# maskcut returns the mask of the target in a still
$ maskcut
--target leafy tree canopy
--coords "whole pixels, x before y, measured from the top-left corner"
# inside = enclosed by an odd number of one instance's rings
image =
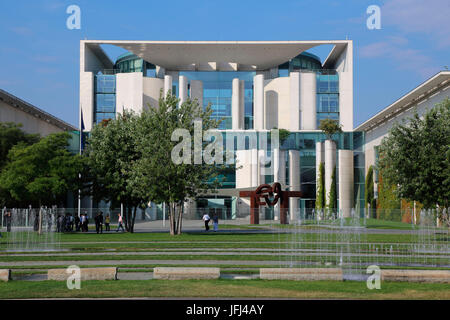
[[[83,161],[80,156],[71,154],[67,149],[70,136],[67,132],[61,133],[50,134],[39,141],[29,146],[22,144],[18,144],[11,149],[8,155],[8,162],[5,167],[0,176],[0,182],[3,188],[16,203],[25,206],[30,204],[35,205],[51,205],[63,203],[68,191],[76,192],[80,186],[79,174],[82,170],[83,166]]]
[[[396,124],[390,131],[388,136],[384,138],[380,147],[380,153],[379,166],[387,183],[397,186],[396,191],[398,197],[411,201],[417,201],[423,204],[426,209],[433,208],[437,205],[441,208],[448,208],[450,199],[450,100],[447,98],[428,112],[421,118],[417,113],[407,122]]]
[[[3,168],[7,161],[8,153],[13,146],[21,143],[28,145],[35,143],[39,140],[39,134],[27,134],[21,129],[22,125],[10,122],[6,122],[4,123],[0,123],[0,168]]]
[[[327,137],[328,140],[331,140],[334,134],[342,132],[342,127],[337,120],[329,119],[324,119],[320,121],[319,129],[323,131]]]

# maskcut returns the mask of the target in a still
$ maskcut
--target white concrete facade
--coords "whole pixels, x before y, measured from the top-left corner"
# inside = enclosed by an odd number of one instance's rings
[[[352,208],[354,208],[354,177],[353,173],[354,169],[354,155],[352,150],[338,150],[339,170],[339,210],[343,217],[346,218],[351,216]],[[327,193],[328,196],[328,190]]]
[[[284,129],[300,133],[317,132],[317,72],[304,69],[292,70],[286,75],[280,75],[279,66],[311,48],[321,45],[334,45],[333,49],[322,64],[322,69],[335,70],[339,75],[339,92],[340,120],[344,131],[353,131],[353,49],[351,40],[323,41],[201,41],[196,42],[174,41],[105,41],[83,40],[80,43],[80,105],[86,131],[91,131],[94,120],[95,98],[94,86],[95,75],[104,70],[113,69],[114,65],[103,51],[100,45],[107,44],[119,46],[156,66],[154,78],[147,77],[141,72],[115,74],[116,84],[116,114],[127,108],[139,113],[149,106],[157,108],[161,92],[165,95],[177,85],[180,104],[189,98],[198,100],[200,106],[212,98],[203,94],[209,89],[204,82],[194,77],[182,75],[187,72],[206,71],[214,72],[219,71],[228,72],[245,71],[252,72],[251,86],[237,77],[230,80],[231,96],[227,106],[231,105],[231,123],[227,130],[234,132],[246,131],[257,132],[267,132],[274,128]],[[260,146],[253,146],[246,150],[237,150],[236,155],[237,161],[245,159],[242,163],[242,168],[236,171],[234,195],[241,189],[255,188],[266,180],[263,171],[264,150],[260,150]],[[286,160],[289,160],[289,189],[297,191],[302,190],[300,166],[302,162],[299,149],[277,149],[272,152],[273,180],[286,187]],[[336,149],[327,151],[327,143],[321,143],[316,161],[326,163],[326,182],[328,186],[331,182],[330,168],[336,165]],[[253,129],[246,129],[246,99],[253,100]],[[298,212],[298,199],[291,199],[291,209]],[[246,206],[249,201],[242,199],[237,206]],[[219,195],[224,194],[230,190],[219,190]],[[249,92],[249,88],[253,88],[253,96]]]
[[[301,72],[300,75],[300,93],[301,127],[302,130],[317,130],[316,121],[316,110],[317,112],[316,103],[317,92],[316,85],[317,81],[315,72]]]

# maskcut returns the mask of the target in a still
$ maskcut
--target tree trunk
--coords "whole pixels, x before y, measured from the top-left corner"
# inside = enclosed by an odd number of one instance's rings
[[[128,226],[127,213],[128,205],[129,204],[125,203],[123,205],[124,210],[123,211],[123,217],[122,215],[123,222],[125,226],[125,230],[129,231],[128,230]]]
[[[131,233],[134,233],[134,229],[135,221],[137,206],[136,207],[135,205],[134,210],[131,222]]]
[[[170,229],[170,233],[171,235],[175,235],[175,218],[174,216],[175,212],[174,208],[173,203],[169,203],[169,217]]]
[[[128,211],[128,231],[131,232],[132,230],[132,215],[133,209],[132,205],[130,205]]]
[[[179,236],[182,232],[182,224],[183,208],[181,203],[179,206],[178,222],[177,229],[177,233]]]

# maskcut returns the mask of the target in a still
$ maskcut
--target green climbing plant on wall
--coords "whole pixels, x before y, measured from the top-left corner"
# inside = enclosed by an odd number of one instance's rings
[[[373,179],[374,175],[374,167],[370,166],[367,173],[365,183],[365,195],[364,193],[365,207],[367,213],[368,211],[368,217],[373,218],[375,218],[376,200],[374,197],[374,183]],[[369,206],[370,204],[370,208],[369,210]]]
[[[327,206],[329,213],[334,215],[337,211],[337,192],[336,173],[336,167],[335,165],[332,175],[331,180],[331,189],[329,192],[329,202]]]
[[[392,184],[388,184],[383,177],[382,171],[379,171],[378,188],[378,197],[377,214],[376,212],[377,219],[389,220],[394,221],[401,221],[401,201],[397,198],[396,193],[396,186]]]
[[[322,161],[319,166],[319,177],[317,182],[316,203],[316,210],[323,210],[325,207],[325,173],[324,164]]]

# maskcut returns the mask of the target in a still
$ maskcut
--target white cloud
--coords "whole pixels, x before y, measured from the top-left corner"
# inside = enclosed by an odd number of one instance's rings
[[[409,41],[405,38],[396,36],[392,36],[383,41],[372,43],[362,47],[359,50],[359,56],[362,58],[380,58],[392,60],[396,64],[397,69],[417,73],[423,77],[429,77],[440,70],[435,66],[433,61],[429,56],[425,55],[419,50],[407,47]]]

